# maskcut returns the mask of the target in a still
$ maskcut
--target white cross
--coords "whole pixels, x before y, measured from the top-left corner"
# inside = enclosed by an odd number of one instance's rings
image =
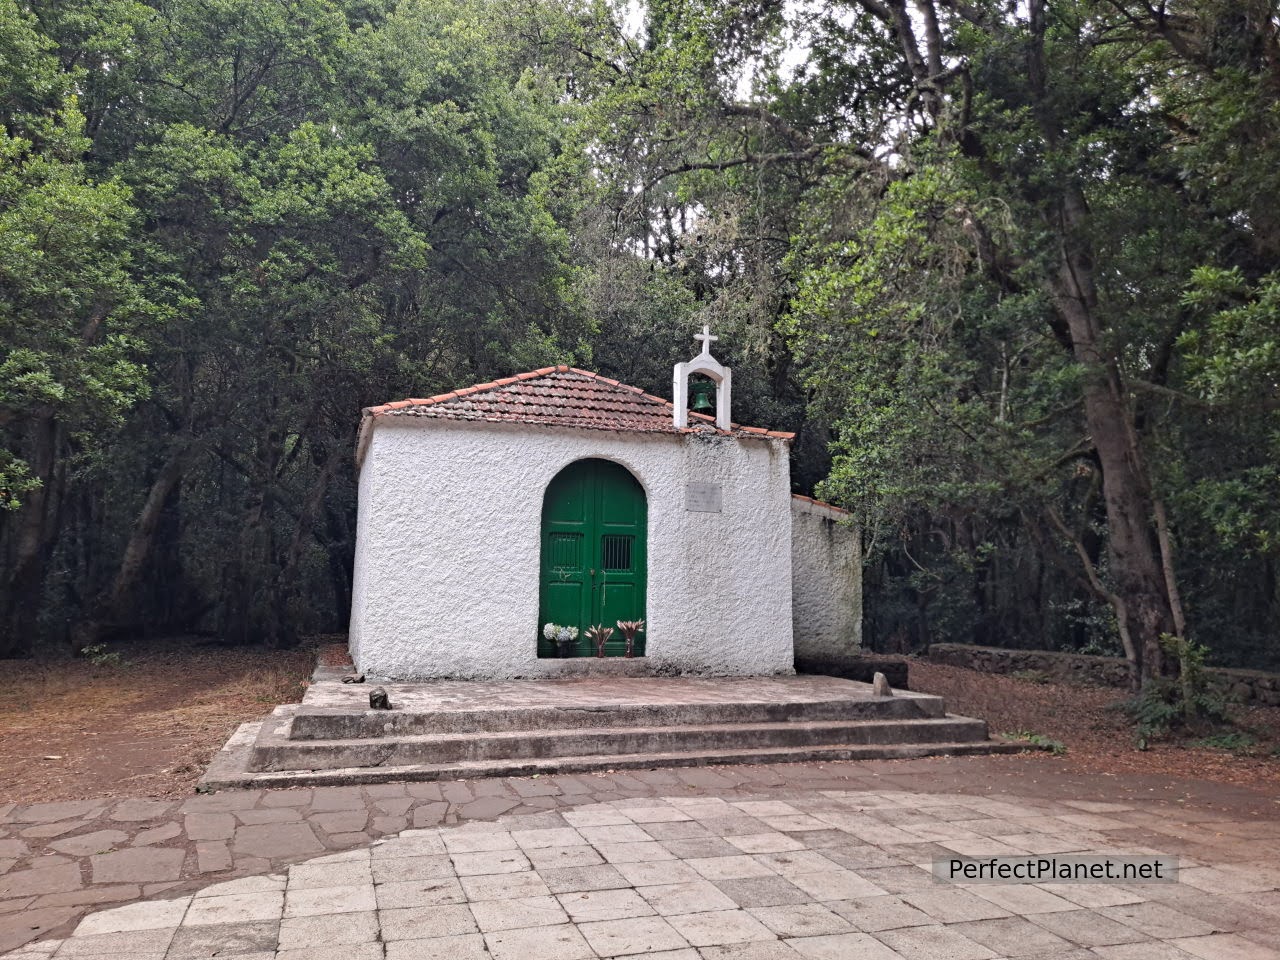
[[[709,325],[704,325],[703,329],[701,334],[695,334],[694,339],[702,342],[702,348],[701,353],[710,355],[709,347],[711,343],[718,340],[719,338],[710,334]]]

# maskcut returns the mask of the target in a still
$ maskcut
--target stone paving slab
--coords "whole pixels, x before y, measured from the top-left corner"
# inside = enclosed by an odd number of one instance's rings
[[[1280,930],[1280,808],[1272,796],[1241,787],[1149,777],[1089,778],[1051,757],[1023,756],[858,763],[752,765],[338,788],[232,791],[177,801],[143,798],[0,806],[0,951],[69,934],[87,913],[114,904],[173,898],[217,881],[284,874],[288,866],[329,853],[366,849],[376,840],[408,830],[492,820],[503,815],[550,817],[549,823],[511,832],[519,858],[474,856],[463,879],[538,873],[550,894],[635,889],[660,917],[676,913],[687,903],[703,904],[699,911],[787,907],[838,891],[843,904],[878,898],[873,913],[885,925],[921,913],[908,899],[929,880],[899,862],[905,853],[920,857],[991,841],[1032,853],[1064,852],[1111,839],[1183,857],[1186,880],[1174,889],[1130,891],[1111,886],[1046,885],[1044,895],[987,887],[974,894],[992,907],[1019,914],[1061,937],[1051,917],[1069,915],[1063,904],[1089,912],[1094,938],[1108,936],[1105,909],[1155,901],[1224,931],[1262,910]],[[457,870],[442,847],[435,873],[422,858],[374,874],[392,910],[420,902],[459,903],[484,885],[458,886]],[[810,815],[802,802],[822,790],[865,791],[869,802]],[[798,873],[771,859],[766,870],[750,859],[814,850],[836,866]],[[619,812],[610,803],[661,797],[668,800]],[[870,800],[895,791],[911,793],[910,801]],[[683,817],[679,803],[695,805],[702,817]]]
[[[506,814],[493,821],[415,829],[258,875],[87,914],[65,936],[33,942],[3,955],[30,960],[189,960],[223,956],[249,960],[602,960],[642,956],[650,960],[997,960],[1001,958],[1261,960],[1274,957],[1280,902],[1271,856],[1279,852],[1276,831],[1259,828],[1252,860],[1189,869],[1227,871],[1258,901],[1251,909],[1234,893],[1178,884],[950,884],[933,878],[931,845],[918,842],[940,823],[1019,820],[1038,824],[1027,836],[1050,836],[1080,855],[1131,854],[1135,847],[1124,840],[1128,814],[1146,812],[1125,803],[1110,804],[1107,823],[1081,819],[1078,806],[1046,798],[879,790],[793,787],[766,800],[733,793],[627,797],[560,809]],[[973,856],[1005,855],[1012,846],[990,836],[966,844]],[[1216,835],[1270,821],[1207,820]],[[726,835],[744,840],[725,849],[685,851],[689,842],[725,841]],[[334,795],[320,802],[342,806],[358,797]],[[573,851],[574,868],[547,851]],[[883,837],[868,836],[874,822],[887,828]]]

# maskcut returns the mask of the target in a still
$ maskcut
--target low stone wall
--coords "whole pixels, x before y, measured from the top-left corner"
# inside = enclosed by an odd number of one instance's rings
[[[1011,674],[1025,671],[1046,675],[1053,680],[1103,686],[1124,687],[1128,685],[1129,671],[1125,659],[1048,651],[1008,649],[959,644],[932,644],[926,653],[931,661],[988,673]],[[1280,704],[1280,675],[1250,670],[1213,668],[1208,671],[1213,681],[1240,702],[1274,706]]]
[[[1124,659],[1044,651],[996,648],[963,644],[933,644],[927,650],[928,659],[936,662],[975,670],[983,673],[1010,674],[1027,671],[1043,674],[1054,680],[1104,686],[1127,686],[1129,674],[1127,664]]]

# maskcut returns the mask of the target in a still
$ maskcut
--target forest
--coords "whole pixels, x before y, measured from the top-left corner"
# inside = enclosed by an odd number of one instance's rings
[[[257,0],[0,0],[0,658],[81,651],[124,637],[201,631],[233,643],[289,646],[302,634],[345,630],[355,532],[354,442],[361,408],[565,362],[665,395],[696,329],[710,323],[735,380],[735,420],[798,432],[793,451],[796,488],[849,508],[865,538],[866,646],[901,653],[941,640],[1126,655],[1140,678],[1169,672],[1171,641],[1196,644],[1218,665],[1280,669],[1280,14],[1271,0]]]

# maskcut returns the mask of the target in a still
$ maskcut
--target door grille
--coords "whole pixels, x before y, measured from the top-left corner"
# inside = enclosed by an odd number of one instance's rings
[[[549,535],[548,550],[548,566],[554,570],[580,570],[582,566],[581,561],[581,543],[582,535],[577,533],[554,532]]]
[[[633,536],[625,535],[604,535],[602,548],[602,568],[606,571],[630,571],[632,567],[632,546]]]

